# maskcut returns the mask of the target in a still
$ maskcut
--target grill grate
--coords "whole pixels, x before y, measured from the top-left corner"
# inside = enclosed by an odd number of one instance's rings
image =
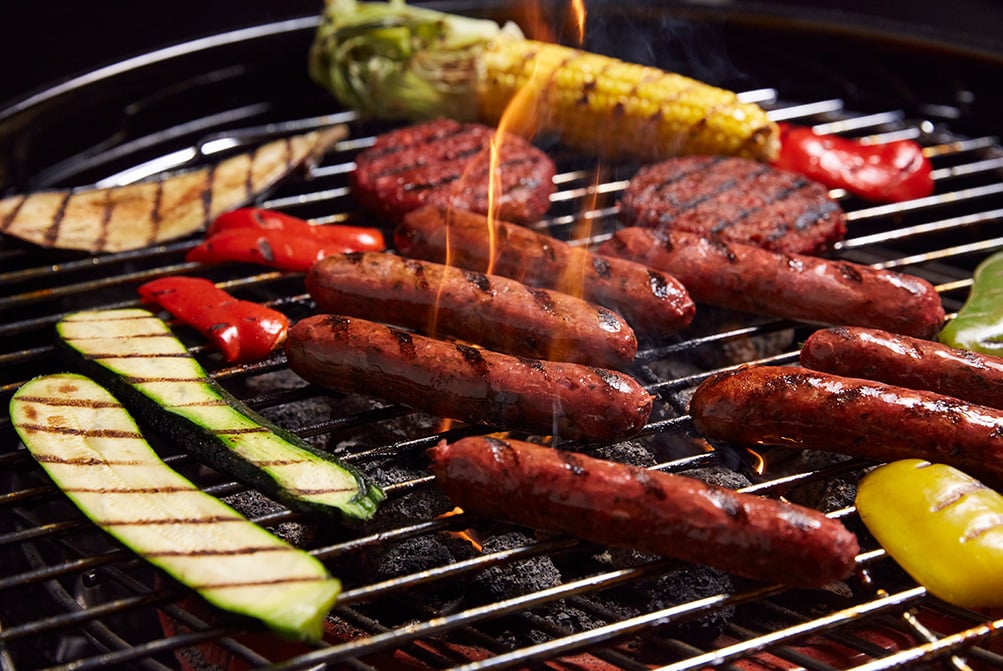
[[[771,669],[895,668],[920,662],[937,667],[1003,668],[993,637],[1003,621],[941,603],[912,582],[864,535],[859,574],[841,589],[806,592],[728,580],[705,585],[708,575],[670,560],[620,556],[566,537],[539,536],[465,513],[440,518],[433,509],[401,514],[371,528],[317,527],[200,467],[176,447],[160,444],[168,462],[213,494],[241,502],[257,522],[300,540],[346,582],[324,644],[311,648],[278,643],[252,626],[223,620],[92,528],[44,476],[18,442],[4,413],[0,431],[0,669],[221,668],[230,659],[238,666],[284,669],[554,668],[699,669],[712,665],[753,671]],[[137,61],[100,77],[84,78],[0,116],[0,143],[14,133],[28,149],[11,169],[20,189],[130,181],[159,170],[182,167],[271,137],[339,121],[352,131],[306,179],[287,183],[258,203],[324,222],[361,221],[346,185],[354,154],[389,126],[332,109],[332,101],[297,76],[313,22],[296,21],[228,35]],[[937,195],[907,204],[872,206],[835,191],[847,211],[850,234],[835,252],[843,258],[923,275],[937,286],[949,310],[956,310],[970,285],[971,268],[985,254],[1003,248],[997,222],[1003,209],[1003,150],[994,136],[966,132],[935,96],[925,109],[850,107],[846,97],[800,96],[801,87],[744,88],[777,118],[876,139],[908,137],[923,142],[936,166]],[[195,239],[96,258],[58,251],[45,253],[0,239],[0,392],[5,406],[17,386],[34,375],[57,370],[51,329],[61,314],[73,308],[136,306],[135,286],[158,276],[187,272],[209,277],[239,296],[267,303],[298,319],[314,309],[299,277],[242,266],[205,268],[182,261]],[[791,363],[810,325],[746,318],[643,346],[633,372],[657,398],[658,412],[637,438],[658,456],[652,467],[673,471],[728,466],[749,478],[743,490],[768,495],[795,496],[855,477],[868,464],[859,460],[803,460],[780,450],[765,452],[767,469],[757,474],[743,454],[702,449],[686,417],[686,394],[708,374],[736,362]],[[288,376],[282,355],[252,366],[227,367],[193,336],[190,349],[233,393],[301,435],[329,447],[386,486],[390,511],[435,492],[420,455],[437,442],[483,431],[479,427],[451,426],[400,407],[332,395]],[[547,231],[578,244],[598,244],[616,228],[616,201],[634,167],[604,165],[552,148],[560,172]],[[54,151],[48,138],[65,132],[65,108],[86,101],[70,145]],[[515,540],[479,551],[452,534],[466,530]],[[484,575],[526,577],[521,587],[501,594],[482,590]],[[447,561],[428,554],[431,538],[465,548]],[[855,511],[843,500],[829,512],[859,530]],[[376,565],[374,557],[398,551],[393,571]],[[749,341],[775,343],[771,348],[747,350]],[[722,360],[725,351],[744,353],[739,359]],[[173,82],[165,94],[156,82]]]

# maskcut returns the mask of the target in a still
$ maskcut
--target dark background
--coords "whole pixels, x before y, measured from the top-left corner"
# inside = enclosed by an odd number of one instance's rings
[[[323,0],[173,0],[166,2],[103,0],[96,2],[50,2],[19,0],[5,3],[0,11],[0,24],[4,27],[0,45],[0,106],[48,85],[133,55],[221,31],[295,17],[309,16],[321,12]],[[719,0],[712,3],[690,0],[668,0],[665,5],[686,4],[719,7],[723,12],[738,8],[792,16],[865,30],[904,31],[927,38],[1003,55],[1003,4],[997,0],[954,0],[935,2],[926,0]]]

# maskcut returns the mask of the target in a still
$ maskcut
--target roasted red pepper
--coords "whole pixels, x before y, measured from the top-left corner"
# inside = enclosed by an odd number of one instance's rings
[[[842,188],[867,200],[882,202],[902,201],[927,196],[933,192],[932,167],[918,143],[908,140],[900,140],[882,144],[866,144],[856,140],[832,135],[821,135],[806,127],[781,124],[781,150],[774,167],[798,173],[832,188]]]
[[[229,363],[243,363],[263,360],[285,341],[290,321],[284,314],[260,304],[235,298],[207,279],[181,276],[172,276],[151,281],[140,286],[137,290],[144,301],[158,305],[182,322],[191,326],[213,341]]]
[[[278,212],[260,208],[242,208],[219,215],[210,226],[206,240],[187,254],[186,261],[212,263],[230,261],[256,263],[284,270],[305,271],[317,260],[333,254],[354,251],[383,251],[386,247],[384,236],[379,229],[341,225],[313,225],[301,219]]]

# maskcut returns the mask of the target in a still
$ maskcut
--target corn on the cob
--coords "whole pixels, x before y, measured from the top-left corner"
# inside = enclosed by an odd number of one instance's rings
[[[688,77],[568,47],[525,39],[517,28],[405,5],[402,0],[385,3],[329,0],[311,52],[310,71],[314,80],[331,90],[345,104],[376,116],[417,120],[440,116],[497,124],[508,106],[518,97],[521,101],[510,129],[528,136],[538,131],[557,135],[565,145],[610,157],[654,160],[685,154],[737,155],[767,161],[774,160],[779,149],[779,130],[758,105],[741,102],[735,93]]]

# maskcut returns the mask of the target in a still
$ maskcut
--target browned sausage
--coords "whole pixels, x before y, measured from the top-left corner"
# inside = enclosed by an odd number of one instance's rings
[[[840,522],[812,509],[711,485],[696,479],[607,461],[518,441],[475,436],[430,449],[437,484],[464,510],[537,528],[565,532],[593,542],[633,549],[717,567],[754,579],[816,588],[845,578],[853,572],[859,542]]]
[[[709,440],[722,440],[742,445],[764,444],[825,450],[884,461],[913,458],[952,465],[988,483],[1003,483],[1003,410],[967,403],[954,397],[857,378],[844,377],[797,367],[755,366],[716,374],[703,381],[691,398],[690,409],[695,428]]]
[[[620,230],[599,248],[599,253],[641,262],[674,275],[682,282],[696,301],[727,308],[822,324],[844,324],[873,327],[922,338],[932,338],[943,324],[945,313],[937,290],[926,280],[905,274],[840,260],[832,260],[806,255],[780,253],[750,245],[727,243],[681,231],[663,231],[632,227]]]
[[[633,331],[620,316],[605,308],[562,293],[529,287],[513,279],[382,253],[373,252],[334,255],[318,261],[307,274],[306,287],[321,311],[354,316],[393,324],[435,337],[454,338],[502,352],[535,358],[569,361],[610,368],[622,368],[630,364],[637,350],[637,342]]]
[[[646,422],[652,409],[652,397],[631,376],[611,370],[571,363],[522,358],[414,334],[401,329],[361,319],[337,315],[317,315],[300,321],[290,329],[285,346],[290,368],[306,380],[337,391],[360,394],[408,406],[436,416],[509,429],[554,435],[560,439],[595,441],[620,439],[636,433]]]
[[[1003,358],[991,356],[951,347],[938,342],[898,335],[881,330],[842,326],[816,331],[804,342],[801,352],[801,362],[804,367],[845,376],[864,378],[916,389],[924,389],[987,406],[1003,409]]]
[[[456,210],[447,211],[436,207],[424,207],[407,214],[397,228],[394,236],[396,249],[406,256],[442,262],[481,272],[489,272],[517,279],[527,284],[573,294],[616,311],[639,333],[656,336],[681,330],[692,321],[695,311],[694,303],[681,283],[669,275],[635,262],[602,257],[526,227],[500,221],[491,225],[485,216]]]

